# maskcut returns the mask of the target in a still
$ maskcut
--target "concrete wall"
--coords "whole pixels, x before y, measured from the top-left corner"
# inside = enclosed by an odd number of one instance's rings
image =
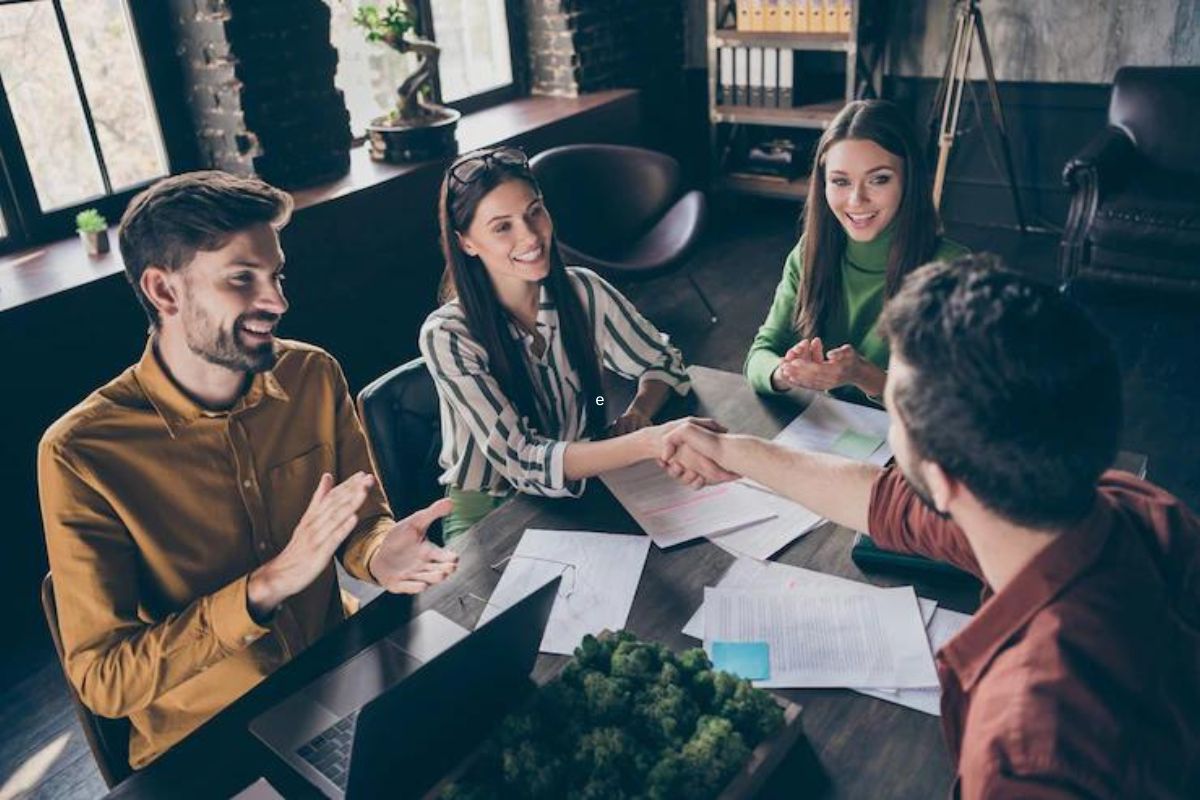
[[[1109,83],[1119,65],[1167,66],[1200,65],[1200,0],[983,0],[980,4],[999,81]],[[895,10],[891,25],[889,74],[904,77],[939,77],[944,67],[952,24],[953,0],[896,0],[890,4]],[[709,0],[687,0],[686,63],[689,68],[704,68],[705,13]],[[984,77],[977,49],[972,58],[972,77]]]
[[[1117,68],[1124,65],[1163,66],[1200,65],[1200,0],[984,0],[980,4],[998,81],[1073,83],[1110,83]],[[939,77],[944,66],[953,24],[953,0],[897,3],[890,33],[891,53],[889,74],[906,77]],[[983,79],[983,66],[976,49],[972,58],[972,78]]]

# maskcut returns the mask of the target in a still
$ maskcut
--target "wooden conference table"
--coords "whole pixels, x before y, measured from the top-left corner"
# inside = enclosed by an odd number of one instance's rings
[[[246,729],[250,719],[386,634],[415,613],[432,608],[471,629],[484,608],[479,598],[489,598],[502,573],[490,567],[512,553],[526,527],[574,529],[635,533],[640,530],[599,481],[592,481],[581,500],[549,500],[521,497],[496,510],[471,531],[456,577],[415,598],[383,595],[268,678],[150,766],[116,787],[110,797],[228,797],[264,775],[289,798],[303,792],[288,772]],[[944,798],[952,784],[953,770],[935,717],[846,690],[785,690],[780,694],[803,706],[802,721],[806,740],[799,741],[762,793],[767,797]],[[704,586],[716,584],[734,557],[703,539],[664,551],[651,547],[627,626],[634,634],[681,649],[698,644],[680,631],[701,602]],[[757,397],[738,374],[693,366],[694,413],[713,417],[737,432],[771,437],[800,411],[794,399]],[[863,573],[850,561],[851,531],[827,523],[790,545],[774,560],[881,585],[900,585],[913,582]],[[979,604],[977,585],[917,583],[917,592],[952,609],[970,612]],[[550,672],[563,657],[541,655],[536,670]]]

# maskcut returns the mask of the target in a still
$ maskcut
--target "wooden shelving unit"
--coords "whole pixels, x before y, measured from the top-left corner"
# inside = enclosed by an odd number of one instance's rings
[[[771,178],[734,173],[724,173],[717,179],[716,188],[720,190],[737,192],[765,197],[795,201],[803,201],[808,192],[808,181],[805,176],[791,181],[783,181]]]
[[[824,130],[848,101],[860,96],[879,96],[882,88],[882,43],[864,41],[859,11],[865,3],[870,10],[872,0],[853,0],[849,33],[814,33],[736,30],[716,27],[725,9],[734,4],[733,0],[707,0],[708,99],[711,151],[714,167],[714,185],[717,189],[791,200],[802,200],[807,190],[807,180],[803,178],[789,182],[729,173],[730,166],[724,162],[730,151],[728,142],[739,126]],[[791,51],[795,54],[807,52],[841,53],[844,57],[844,80],[841,96],[814,100],[802,97],[798,103],[788,107],[718,104],[719,48],[767,48]],[[793,82],[799,87],[805,78],[802,70],[797,66]]]

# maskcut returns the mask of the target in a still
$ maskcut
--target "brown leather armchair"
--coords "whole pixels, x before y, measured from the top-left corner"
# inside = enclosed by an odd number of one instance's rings
[[[1109,106],[1107,127],[1065,165],[1064,181],[1073,194],[1060,252],[1061,275],[1064,283],[1077,280],[1200,293],[1200,141],[1194,132],[1200,128],[1200,67],[1153,68],[1125,67],[1116,72]]]

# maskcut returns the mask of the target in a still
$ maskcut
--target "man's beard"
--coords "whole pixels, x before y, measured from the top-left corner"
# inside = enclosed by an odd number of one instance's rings
[[[275,365],[276,357],[273,341],[253,347],[246,346],[241,340],[238,333],[244,323],[255,321],[274,323],[279,316],[266,314],[245,314],[238,317],[229,329],[220,329],[215,326],[208,315],[198,311],[186,328],[186,341],[192,352],[211,363],[231,370],[253,374],[270,370]]]
[[[896,463],[910,488],[926,508],[943,519],[949,519],[949,515],[937,508],[927,484],[913,471],[908,470],[897,458]]]

